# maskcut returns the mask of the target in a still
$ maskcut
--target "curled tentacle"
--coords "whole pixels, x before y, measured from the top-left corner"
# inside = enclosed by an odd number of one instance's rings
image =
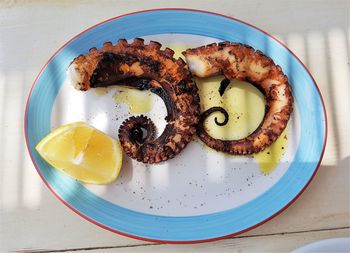
[[[230,83],[230,80],[226,78],[225,78],[221,81],[220,86],[218,91],[221,97],[222,97],[226,89]]]
[[[215,123],[219,126],[223,126],[227,124],[229,119],[229,115],[225,109],[221,107],[211,107],[201,114],[200,120],[199,123],[199,127],[203,127],[204,120],[211,114],[215,112],[219,112],[223,114],[224,115],[224,119],[222,122],[218,122],[218,120],[216,116],[215,119]]]
[[[259,51],[255,51],[252,47],[238,43],[222,42],[187,50],[183,53],[193,75],[200,77],[207,77],[219,75],[224,75],[229,80],[236,79],[249,82],[256,86],[264,95],[266,99],[266,103],[265,114],[263,120],[257,129],[251,134],[245,138],[237,140],[220,140],[212,137],[205,131],[203,116],[197,129],[197,134],[204,143],[215,150],[238,155],[250,154],[260,152],[275,141],[285,128],[292,112],[292,108],[293,100],[291,88],[288,82],[288,78],[284,74],[281,68],[277,65],[268,57]],[[222,96],[227,86],[227,82],[224,81],[220,87],[219,92]],[[203,114],[205,115],[210,112],[210,109]]]
[[[122,85],[143,90],[147,89],[161,97],[166,105],[167,113],[167,124],[162,134],[156,139],[155,134],[155,127],[151,120],[144,116],[132,117],[123,122],[119,130],[119,138],[124,151],[131,157],[145,163],[156,163],[170,159],[180,152],[191,140],[199,120],[199,99],[197,87],[190,74],[185,63],[180,59],[173,59],[174,52],[170,49],[161,50],[161,43],[151,41],[149,45],[145,45],[143,39],[136,38],[130,45],[124,38],[114,45],[109,42],[104,43],[101,49],[92,48],[88,54],[79,56],[73,60],[68,70],[69,77],[75,88],[83,91],[93,88],[114,85]]]
[[[145,146],[142,144],[153,142],[156,136],[156,128],[154,124],[150,119],[145,116],[141,115],[142,116],[133,117],[135,116],[129,118],[124,121],[119,129],[119,138],[121,143],[124,148],[124,150],[129,156],[133,156],[139,161],[144,161],[144,153],[141,147]]]

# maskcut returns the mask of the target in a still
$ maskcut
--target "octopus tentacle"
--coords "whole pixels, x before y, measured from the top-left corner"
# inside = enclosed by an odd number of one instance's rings
[[[220,86],[218,91],[221,97],[222,97],[226,89],[230,83],[230,80],[226,78],[225,78],[221,81]]]
[[[218,122],[218,120],[216,116],[215,119],[215,123],[219,126],[223,126],[227,124],[229,119],[229,115],[227,111],[224,108],[220,107],[211,107],[201,114],[199,123],[199,127],[202,127],[205,119],[211,114],[215,112],[219,112],[223,114],[224,115],[224,119],[222,122]]]
[[[255,131],[247,137],[237,140],[221,140],[211,137],[206,131],[204,127],[204,120],[213,111],[222,111],[217,108],[208,110],[202,114],[197,130],[197,134],[204,143],[215,150],[237,155],[242,155],[255,153],[261,151],[274,142],[285,128],[292,112],[293,100],[292,92],[287,77],[282,71],[281,67],[277,65],[268,57],[261,52],[253,49],[252,47],[238,43],[226,42],[222,42],[187,50],[183,52],[190,70],[192,74],[198,77],[207,77],[219,75],[224,75],[229,80],[236,79],[249,82],[256,86],[264,95],[266,99],[265,114],[261,123]],[[224,82],[219,90],[221,96],[225,90],[226,83]]]
[[[174,52],[170,49],[161,50],[161,43],[151,41],[147,46],[142,39],[136,38],[131,44],[124,39],[120,39],[114,46],[111,42],[104,43],[101,49],[91,48],[88,54],[79,56],[73,60],[68,70],[69,77],[76,89],[85,91],[91,88],[102,87],[113,85],[122,85],[142,90],[147,89],[161,97],[166,105],[167,113],[167,124],[162,134],[157,139],[155,135],[155,127],[151,120],[144,116],[132,117],[123,122],[119,130],[119,137],[122,146],[127,155],[144,163],[157,163],[174,157],[190,142],[196,130],[200,112],[199,105],[199,99],[197,87],[183,59],[173,59]]]

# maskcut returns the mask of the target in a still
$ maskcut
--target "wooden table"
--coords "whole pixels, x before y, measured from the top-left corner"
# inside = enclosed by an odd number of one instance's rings
[[[0,204],[0,251],[51,251],[58,252],[91,250],[90,252],[288,252],[303,245],[320,239],[350,236],[349,185],[350,145],[350,50],[349,1],[269,1],[265,0],[221,1],[191,1],[187,0],[175,1],[73,1],[66,0],[54,2],[36,1],[6,0],[0,2]],[[289,46],[306,64],[317,81],[323,95],[327,109],[329,122],[329,136],[326,151],[318,174],[301,197],[282,214],[258,228],[239,236],[215,242],[193,245],[163,245],[135,240],[120,236],[102,229],[84,220],[66,207],[48,191],[36,172],[25,147],[23,133],[23,117],[25,104],[32,82],[47,59],[64,43],[82,30],[103,20],[128,12],[161,7],[186,7],[212,11],[235,17],[256,25],[274,35]]]

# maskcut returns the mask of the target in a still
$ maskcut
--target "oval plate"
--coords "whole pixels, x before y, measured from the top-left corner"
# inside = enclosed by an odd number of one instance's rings
[[[327,126],[326,113],[320,92],[312,76],[303,64],[287,47],[265,32],[240,20],[218,14],[195,10],[179,9],[163,9],[138,12],[116,17],[96,25],[79,34],[58,50],[49,60],[39,74],[34,83],[27,102],[25,117],[25,133],[27,146],[34,165],[47,186],[64,204],[86,219],[106,229],[124,235],[143,240],[173,243],[203,242],[233,236],[258,226],[275,216],[289,206],[303,191],[315,175],[323,155],[327,136]],[[281,67],[289,79],[295,100],[293,115],[289,124],[288,143],[286,153],[274,172],[267,176],[261,175],[256,162],[251,158],[228,157],[204,148],[200,142],[194,141],[177,157],[160,165],[147,166],[125,158],[123,171],[116,182],[109,186],[98,186],[84,185],[62,174],[43,161],[35,150],[36,144],[56,126],[71,121],[84,120],[115,137],[119,120],[107,120],[111,113],[119,113],[126,108],[108,109],[115,108],[110,97],[102,98],[94,93],[78,93],[65,84],[66,70],[72,59],[78,55],[87,53],[90,47],[101,47],[104,41],[115,41],[121,38],[130,39],[141,36],[147,40],[157,40],[166,46],[195,46],[217,41],[231,41],[247,44],[271,57]],[[98,124],[105,122],[103,126]]]

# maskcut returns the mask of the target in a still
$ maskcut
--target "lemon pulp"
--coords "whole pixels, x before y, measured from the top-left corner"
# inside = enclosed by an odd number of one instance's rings
[[[110,183],[116,179],[120,170],[122,162],[122,150],[119,142],[100,131],[82,122],[78,122],[59,127],[40,141],[36,147],[36,149],[43,159],[57,169],[77,180],[87,183],[102,184]]]

